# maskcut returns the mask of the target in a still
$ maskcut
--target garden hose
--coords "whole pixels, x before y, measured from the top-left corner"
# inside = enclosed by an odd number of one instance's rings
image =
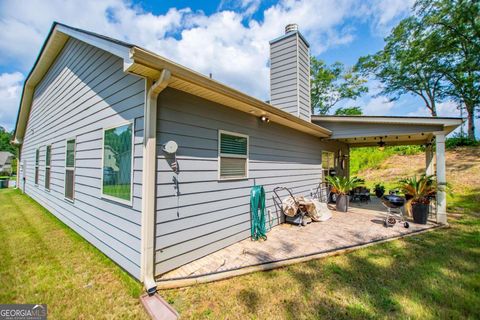
[[[252,240],[257,240],[261,239],[266,240],[267,238],[266,234],[267,232],[266,228],[265,209],[265,192],[263,186],[253,186],[251,190],[250,206],[251,212],[251,236]]]

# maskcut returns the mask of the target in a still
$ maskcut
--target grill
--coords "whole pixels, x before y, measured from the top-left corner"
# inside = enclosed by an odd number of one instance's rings
[[[386,195],[382,197],[382,203],[388,208],[400,208],[404,206],[405,202],[405,198],[399,196],[393,195]]]
[[[384,227],[392,227],[398,222],[403,224],[405,228],[409,228],[409,224],[406,220],[401,209],[404,205],[406,200],[402,197],[395,195],[386,195],[382,197],[382,201],[383,205],[387,208],[388,213],[384,221]]]

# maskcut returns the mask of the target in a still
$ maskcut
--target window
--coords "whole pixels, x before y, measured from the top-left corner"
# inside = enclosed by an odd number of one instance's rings
[[[40,153],[39,149],[36,149],[35,164],[35,185],[38,185],[39,179],[39,153]]]
[[[334,167],[334,152],[322,151],[322,168],[325,169],[333,169]]]
[[[323,174],[323,178],[324,180],[326,176],[330,175],[331,170],[335,168],[334,160],[335,156],[333,152],[323,151],[322,152],[322,164]]]
[[[249,145],[248,140],[248,136],[231,132],[219,131],[219,179],[237,179],[248,178],[248,151]]]
[[[75,168],[75,139],[70,139],[72,140],[67,140],[66,147],[66,155],[65,176],[65,198],[70,200],[74,200]]]
[[[50,190],[50,185],[51,167],[51,145],[48,145],[46,148],[45,163],[45,188],[48,190]]]
[[[132,172],[133,150],[133,123],[127,124],[104,130],[103,143],[103,162],[102,185],[102,195],[106,198],[111,198],[116,201],[129,204],[131,203],[132,193]]]

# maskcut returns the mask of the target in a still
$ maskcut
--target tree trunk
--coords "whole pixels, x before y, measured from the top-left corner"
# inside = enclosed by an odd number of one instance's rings
[[[466,103],[467,118],[468,126],[467,133],[469,138],[475,140],[475,118],[474,113],[475,107],[470,105],[467,105]]]

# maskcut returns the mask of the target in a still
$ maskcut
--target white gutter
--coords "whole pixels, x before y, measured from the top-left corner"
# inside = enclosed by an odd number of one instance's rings
[[[146,290],[149,295],[156,294],[157,286],[154,276],[154,266],[155,219],[156,159],[156,140],[157,104],[158,96],[167,86],[171,78],[171,72],[167,69],[163,69],[159,78],[155,83],[150,79],[146,79],[146,93],[144,113],[144,129],[143,152],[143,162],[142,181],[143,185],[142,196],[142,207],[141,238],[142,247],[141,248],[142,263],[141,268],[141,278],[144,284]]]

